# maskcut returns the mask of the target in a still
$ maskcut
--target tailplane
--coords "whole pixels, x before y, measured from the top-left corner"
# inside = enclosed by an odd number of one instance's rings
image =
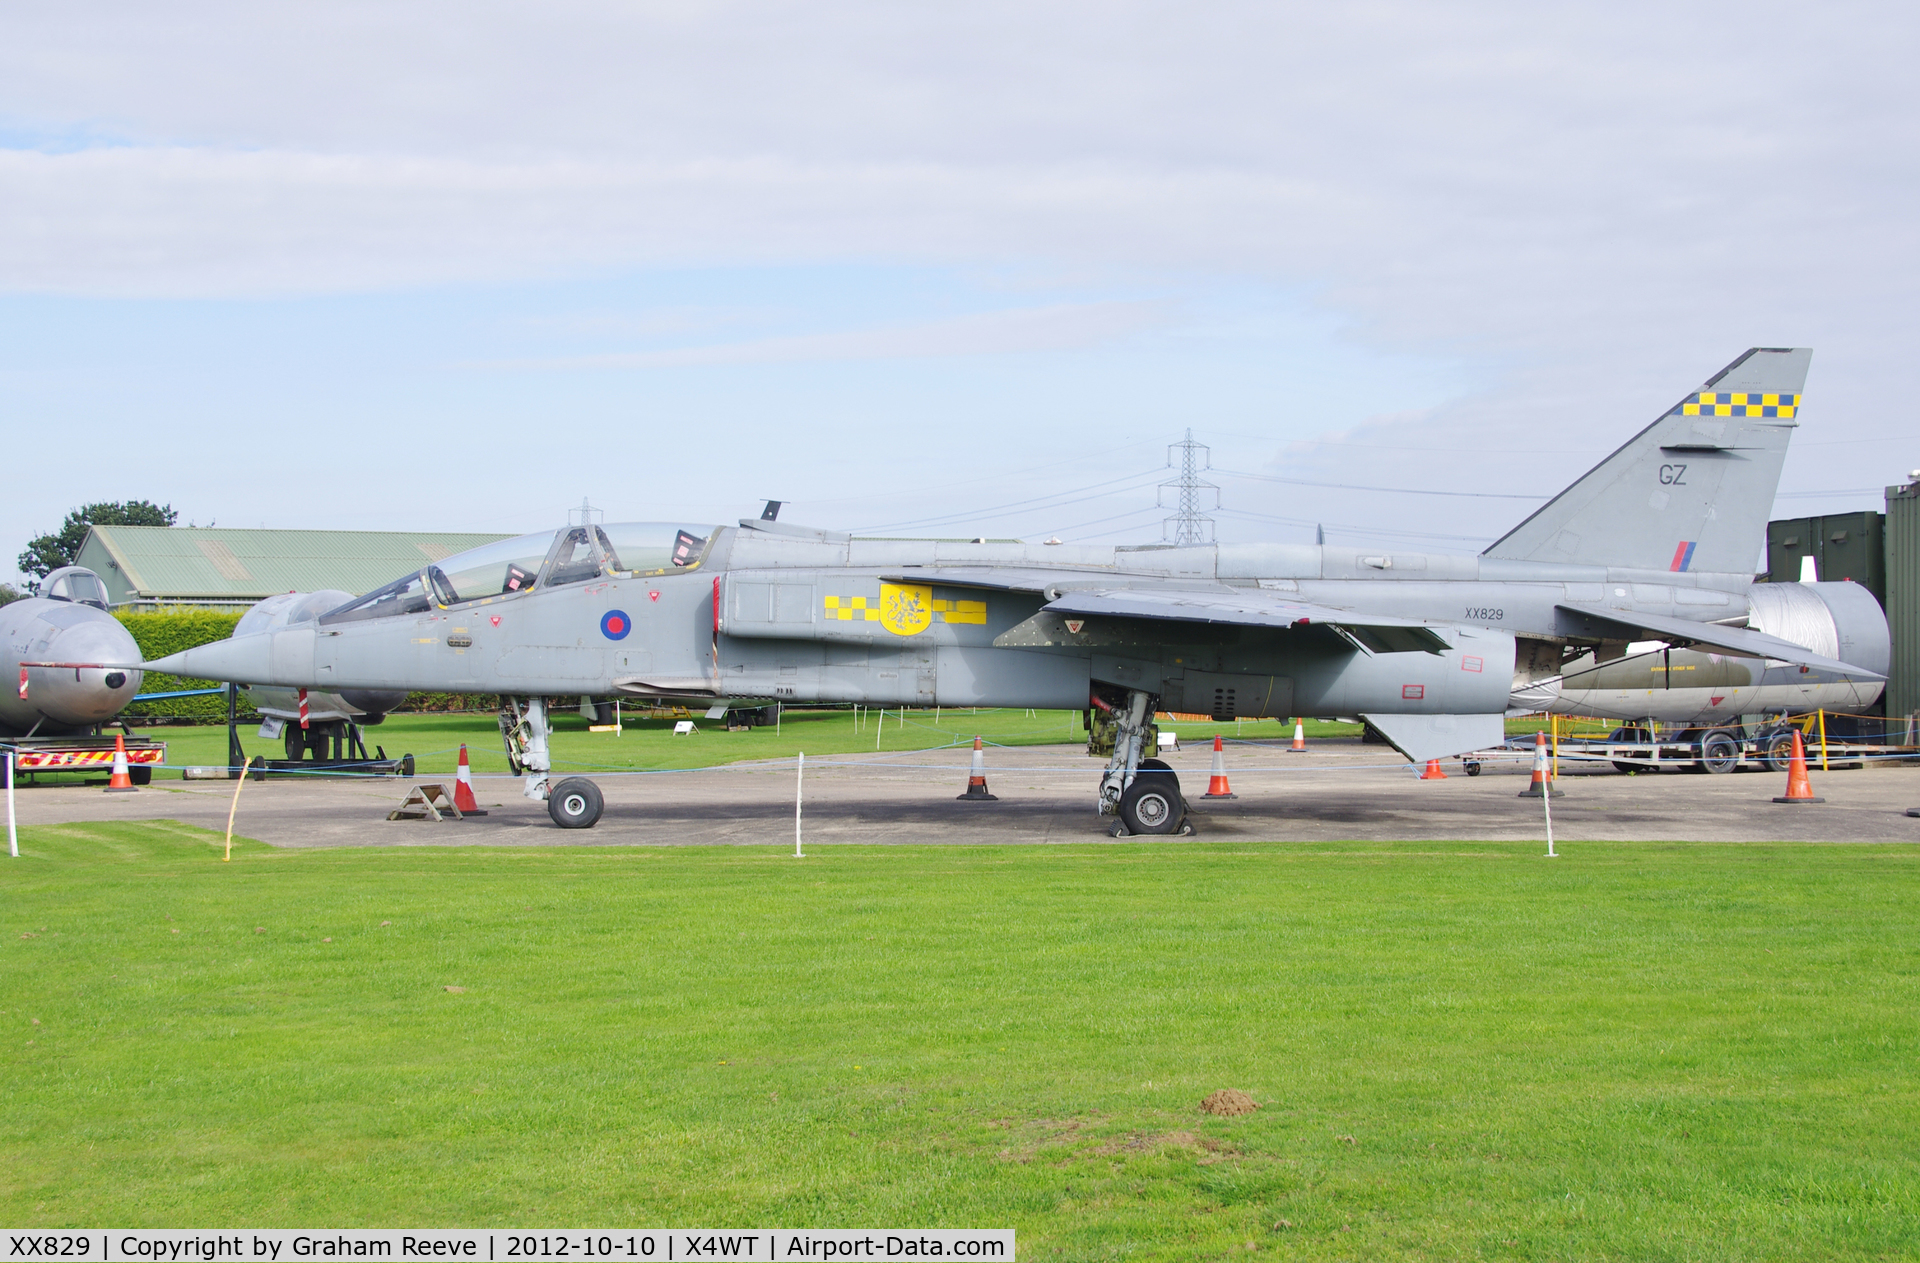
[[[1648,570],[1751,575],[1762,544],[1811,357],[1807,348],[1754,348],[1745,353],[1486,550],[1488,557],[1551,563],[1599,565]]]

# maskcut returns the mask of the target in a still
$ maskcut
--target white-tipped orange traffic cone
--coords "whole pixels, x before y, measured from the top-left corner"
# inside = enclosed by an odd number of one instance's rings
[[[1824,803],[1824,799],[1813,795],[1808,774],[1802,737],[1797,727],[1792,734],[1792,753],[1789,763],[1789,773],[1787,790],[1785,796],[1775,797],[1772,801],[1776,803],[1804,803],[1813,804]]]
[[[459,751],[458,766],[454,797],[454,805],[462,816],[483,816],[487,814],[484,810],[479,809],[473,788],[467,746],[463,742]]]
[[[1216,734],[1213,747],[1211,773],[1209,783],[1209,787],[1203,797],[1207,799],[1230,799],[1238,797],[1231,790],[1224,768],[1223,739]]]
[[[1297,716],[1290,750],[1294,752],[1304,752],[1306,748],[1303,719]]]
[[[1447,775],[1442,769],[1440,759],[1429,759],[1425,769],[1418,779],[1424,780],[1432,780],[1447,779]]]
[[[124,734],[116,734],[116,746],[109,787],[103,792],[138,792],[131,781],[124,741]]]
[[[1561,796],[1563,791],[1552,785],[1548,742],[1546,732],[1537,732],[1530,787],[1516,796],[1526,798],[1537,798],[1549,796]]]
[[[973,748],[970,774],[966,792],[957,797],[958,801],[997,801],[997,797],[988,792],[984,768],[984,757],[982,739],[976,735]]]

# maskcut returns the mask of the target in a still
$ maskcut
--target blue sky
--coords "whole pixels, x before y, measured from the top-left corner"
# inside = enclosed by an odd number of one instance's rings
[[[1153,472],[1186,428],[1213,450],[1223,539],[1407,541],[1468,550],[1491,538],[1749,345],[1813,345],[1814,369],[1776,515],[1861,508],[1920,461],[1906,380],[1914,327],[1915,19],[1887,5],[1353,5],[984,4],[940,11],[874,3],[487,6],[340,4],[312,12],[198,0],[163,11],[127,2],[0,14],[0,406],[14,478],[0,505],[0,559],[86,500],[142,497],[171,502],[191,521],[293,527],[533,530],[587,497],[617,517],[728,521],[777,496],[792,516],[836,527],[1147,541],[1160,536]]]
[[[129,453],[79,468],[103,497],[157,495],[200,524],[538,529],[585,496],[619,517],[737,518],[767,496],[794,502],[787,515],[837,526],[881,529],[981,510],[954,530],[1152,540],[1162,533],[1155,486],[1165,475],[1166,447],[1191,425],[1222,468],[1263,471],[1286,444],[1460,395],[1476,383],[1457,359],[1385,354],[1358,345],[1304,296],[1214,277],[1058,278],[1016,272],[851,265],[630,272],[602,278],[281,299],[0,298],[0,379],[26,425],[19,451],[41,468],[62,469],[75,431],[87,432],[90,450]],[[1273,486],[1243,483],[1226,500],[1227,507],[1315,520]],[[998,506],[1105,483],[1121,484],[1006,514]],[[20,498],[58,517],[65,480]],[[1223,538],[1272,538],[1269,525],[1222,521]]]

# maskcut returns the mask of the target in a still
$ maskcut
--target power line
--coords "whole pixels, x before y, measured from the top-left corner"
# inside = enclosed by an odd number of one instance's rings
[[[1033,474],[1067,465],[1083,466],[1087,460],[1083,451],[1071,457],[1045,464],[1012,469],[997,469],[990,475],[937,484],[916,484],[914,491],[916,495],[922,495],[929,491],[944,490],[986,482],[1005,483],[1020,476]],[[882,497],[872,494],[859,496],[832,498],[798,499],[786,502],[790,506],[836,505],[869,502]],[[1152,444],[1154,440],[1148,439],[1117,446],[1102,446],[1102,453],[1110,458],[1117,454]]]
[[[1160,471],[1153,470],[1006,504],[924,519],[858,527],[853,533],[865,534],[877,531],[929,527],[986,519],[1018,512],[1057,508],[1149,485],[1141,480],[1155,478]],[[1090,491],[1092,495],[1079,495]]]
[[[1464,498],[1492,498],[1542,501],[1551,498],[1543,495],[1508,493],[1487,493],[1387,487],[1331,483],[1222,469],[1216,471],[1228,476],[1293,485],[1357,491]]]
[[[1230,517],[1302,527],[1312,526],[1382,537],[1418,540],[1439,540],[1482,545],[1492,542],[1493,536],[1462,536],[1430,532],[1397,531],[1385,528],[1338,523],[1326,523],[1223,508],[1220,513]]]

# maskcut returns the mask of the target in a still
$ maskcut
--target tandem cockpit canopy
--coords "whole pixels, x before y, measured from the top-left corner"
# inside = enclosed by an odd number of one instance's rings
[[[698,567],[717,528],[660,523],[618,523],[567,528],[496,541],[440,560],[327,613],[318,621],[328,624],[426,612],[434,608],[495,599],[600,578],[624,578],[676,573]]]

